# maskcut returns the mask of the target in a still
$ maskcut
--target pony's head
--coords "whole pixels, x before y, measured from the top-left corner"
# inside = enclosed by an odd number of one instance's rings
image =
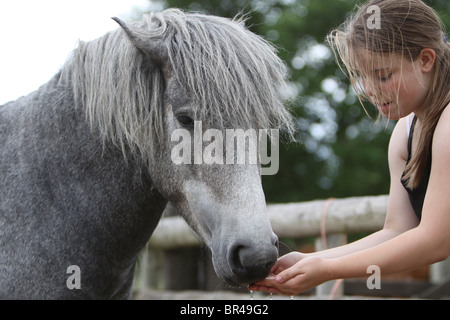
[[[72,68],[71,74],[84,82],[74,81],[76,95],[85,106],[90,120],[100,131],[106,140],[112,141],[123,149],[125,155],[133,155],[146,163],[154,187],[171,202],[211,249],[214,267],[219,277],[234,285],[241,285],[266,277],[277,258],[277,238],[272,231],[266,211],[264,195],[261,184],[261,166],[258,155],[253,163],[238,164],[239,151],[250,153],[259,142],[251,139],[238,148],[233,148],[231,158],[226,143],[227,129],[279,129],[292,137],[293,131],[292,117],[284,106],[286,67],[269,43],[246,29],[243,22],[218,17],[192,13],[184,13],[176,9],[169,9],[162,12],[146,15],[141,22],[126,23],[114,17],[122,28],[90,43],[81,44],[73,59],[84,68]],[[174,161],[174,149],[180,152],[186,161],[182,163]],[[97,65],[100,70],[92,73],[87,65]],[[205,161],[205,152],[214,157],[214,161]],[[186,147],[180,149],[180,142]]]

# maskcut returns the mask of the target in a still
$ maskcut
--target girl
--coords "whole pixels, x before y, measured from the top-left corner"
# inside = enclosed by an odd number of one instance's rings
[[[295,295],[329,280],[354,277],[367,277],[367,268],[372,265],[378,266],[383,274],[397,273],[446,259],[450,253],[450,111],[447,107],[450,103],[450,47],[441,22],[435,11],[420,0],[373,0],[368,2],[338,30],[331,32],[327,39],[334,51],[343,69],[347,70],[350,80],[361,99],[366,99],[376,105],[381,114],[392,120],[399,120],[391,136],[388,159],[391,179],[390,194],[385,224],[382,230],[353,243],[344,246],[309,254],[293,252],[281,257],[272,269],[272,276],[248,286],[250,290],[265,291],[288,295]],[[373,23],[378,17],[379,23]]]

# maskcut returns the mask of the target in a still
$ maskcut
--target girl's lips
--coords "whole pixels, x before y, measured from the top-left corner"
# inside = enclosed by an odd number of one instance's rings
[[[380,111],[384,112],[388,111],[390,106],[391,102],[387,102],[389,103],[386,103],[382,105],[378,104],[378,107]]]

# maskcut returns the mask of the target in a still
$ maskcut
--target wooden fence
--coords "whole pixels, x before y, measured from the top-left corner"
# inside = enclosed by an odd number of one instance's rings
[[[347,234],[363,233],[379,231],[383,226],[387,208],[388,196],[379,196],[355,197],[350,198],[321,200],[299,203],[275,204],[268,204],[267,209],[273,230],[280,239],[287,238],[297,238],[316,237],[315,249],[319,250],[345,244]],[[141,260],[138,288],[142,292],[153,290],[217,290],[220,282],[215,276],[207,253],[201,249],[202,243],[198,237],[181,217],[175,216],[173,207],[168,206],[164,215],[150,240]],[[430,290],[445,283],[449,263],[441,263],[431,269],[432,274],[430,278],[437,284],[426,283],[417,290]],[[343,294],[343,284],[332,281],[319,286],[314,293],[322,297],[332,294],[339,297]]]

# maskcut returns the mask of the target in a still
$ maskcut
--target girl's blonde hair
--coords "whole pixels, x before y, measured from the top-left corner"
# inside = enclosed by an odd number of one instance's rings
[[[405,179],[409,188],[413,189],[417,187],[423,177],[431,151],[432,141],[435,128],[442,112],[450,101],[450,45],[446,36],[445,27],[436,12],[421,0],[371,0],[363,5],[338,29],[331,32],[327,37],[327,41],[331,46],[341,69],[346,69],[351,82],[361,100],[366,99],[371,100],[371,97],[364,93],[360,77],[363,70],[374,66],[362,65],[362,55],[367,52],[387,57],[393,54],[399,55],[412,61],[417,60],[423,48],[430,48],[435,51],[436,57],[431,84],[424,102],[426,109],[425,115],[422,121],[422,128],[417,149],[406,167]],[[379,18],[378,24],[374,23],[376,18]],[[378,12],[379,16],[374,16]]]

